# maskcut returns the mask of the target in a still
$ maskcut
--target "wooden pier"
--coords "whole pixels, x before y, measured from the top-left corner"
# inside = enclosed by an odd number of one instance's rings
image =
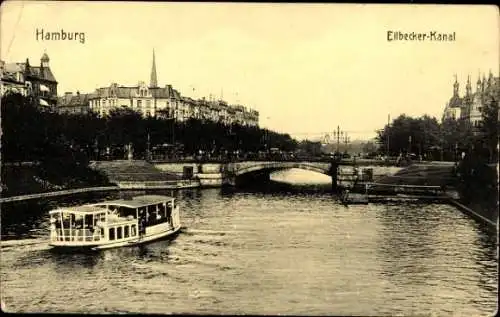
[[[362,183],[356,184],[351,188],[345,189],[341,195],[341,199],[344,204],[360,204],[373,203],[396,202],[400,202],[404,201],[409,202],[419,202],[423,201],[428,202],[447,202],[451,199],[449,195],[446,195],[443,187],[439,186],[409,185],[391,184],[375,183],[372,182],[368,183]]]

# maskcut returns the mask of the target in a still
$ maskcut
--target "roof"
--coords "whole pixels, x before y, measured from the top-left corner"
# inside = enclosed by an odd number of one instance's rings
[[[31,73],[31,76],[35,76],[41,79],[47,80],[48,81],[57,82],[54,76],[49,67],[30,66],[29,68]]]
[[[88,103],[88,99],[90,98],[89,94],[66,94],[63,96],[58,98],[59,100],[59,105],[62,106],[76,106],[87,105]]]
[[[453,96],[452,96],[448,104],[448,107],[452,108],[457,107],[461,107],[463,102],[462,98],[459,97],[455,95]]]
[[[124,207],[131,208],[136,208],[162,203],[174,198],[169,196],[155,195],[144,195],[142,196],[137,196],[130,199],[123,199],[107,201],[101,202],[102,203],[93,204],[93,206],[102,206],[111,205]]]
[[[36,77],[40,79],[46,80],[48,81],[57,82],[54,75],[51,71],[50,67],[31,66],[30,64],[29,68],[29,72],[28,76]],[[24,73],[26,69],[26,63],[5,63],[3,66],[3,72],[7,74],[8,73],[17,73],[19,72]]]
[[[25,68],[25,64],[23,63],[5,63],[3,68],[5,72],[10,73],[20,72],[24,72]]]
[[[80,206],[68,207],[58,208],[50,211],[49,214],[52,214],[57,213],[62,211],[65,212],[70,212],[80,214],[90,214],[106,212],[106,209],[103,208],[98,206],[90,205],[82,205]]]
[[[141,87],[140,85],[136,86],[129,87],[123,86],[118,86],[117,84],[113,84],[108,87],[97,88],[95,93],[90,98],[107,98],[111,97],[124,98],[130,98],[135,97]],[[180,95],[177,90],[173,89],[171,85],[168,85],[164,87],[149,87],[147,88],[149,92],[153,97],[158,98],[163,98],[167,99],[171,98],[180,99]]]

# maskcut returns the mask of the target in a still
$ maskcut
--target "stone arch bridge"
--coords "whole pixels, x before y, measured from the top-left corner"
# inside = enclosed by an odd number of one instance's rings
[[[215,186],[226,185],[235,186],[238,180],[252,181],[258,183],[261,181],[269,180],[269,174],[275,171],[294,168],[311,171],[330,176],[332,179],[332,185],[336,187],[338,175],[343,174],[352,175],[352,163],[348,162],[308,161],[242,161],[238,162],[223,162],[219,163],[213,162],[183,162],[169,163],[155,162],[155,167],[166,172],[182,175],[185,168],[190,168],[192,171],[192,176],[198,178],[202,186]]]
[[[295,168],[312,171],[328,175],[332,175],[332,164],[325,162],[285,162],[263,161],[256,161],[254,162],[243,162],[229,163],[223,166],[223,172],[229,175],[239,176],[245,174],[255,172],[261,170],[279,170]]]
[[[284,162],[276,161],[248,161],[246,162],[237,162],[224,164],[221,168],[221,172],[224,184],[231,185],[235,185],[241,181],[250,179],[257,182],[268,180],[271,173],[280,170],[284,170],[294,168],[316,172],[332,177],[332,184],[336,184],[339,164],[327,162],[309,162],[305,161],[299,162],[292,162],[288,161]]]

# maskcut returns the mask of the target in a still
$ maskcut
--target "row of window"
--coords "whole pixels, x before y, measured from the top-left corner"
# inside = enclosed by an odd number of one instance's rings
[[[135,224],[131,224],[133,225],[126,225],[110,228],[109,229],[109,234],[108,236],[110,241],[113,240],[118,240],[136,236],[137,234],[137,228]]]

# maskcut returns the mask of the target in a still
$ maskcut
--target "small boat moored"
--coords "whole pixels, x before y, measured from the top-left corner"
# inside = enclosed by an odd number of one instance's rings
[[[74,249],[81,248],[94,250],[135,245],[159,239],[177,233],[181,227],[179,211],[175,198],[166,196],[154,195],[144,195],[126,199],[112,200],[94,204],[71,207],[59,208],[49,212],[51,225],[50,230],[50,246],[57,248],[67,248]]]

